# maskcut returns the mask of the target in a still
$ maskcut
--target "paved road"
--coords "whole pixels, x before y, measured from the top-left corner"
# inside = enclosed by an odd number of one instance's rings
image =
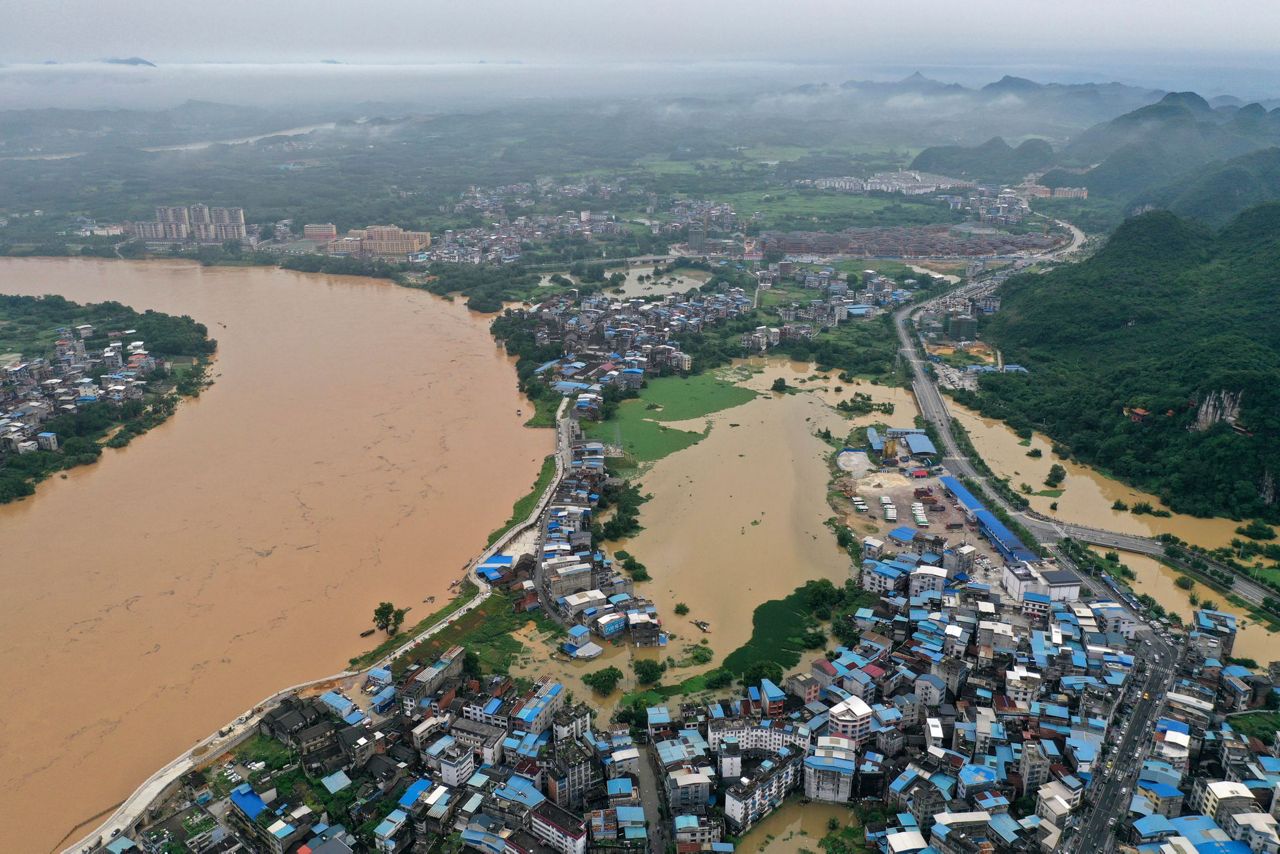
[[[1092,804],[1083,808],[1078,815],[1079,825],[1065,833],[1059,849],[1074,854],[1091,854],[1108,851],[1113,844],[1111,818],[1117,825],[1127,816],[1127,808],[1146,753],[1150,747],[1149,737],[1162,706],[1162,697],[1173,681],[1176,663],[1181,653],[1180,643],[1168,640],[1151,627],[1140,622],[1135,638],[1135,653],[1141,665],[1148,668],[1146,674],[1130,680],[1130,687],[1120,702],[1120,709],[1132,708],[1128,722],[1118,731],[1108,732],[1105,757],[1096,764],[1086,802]],[[1082,582],[1092,590],[1095,599],[1115,599],[1110,590],[1096,577],[1082,575]],[[1144,618],[1121,600],[1120,604],[1140,621]],[[1059,552],[1059,559],[1069,566],[1071,562]],[[1118,736],[1119,742],[1115,749],[1110,749]],[[1105,770],[1108,762],[1114,763],[1110,771]]]
[[[987,478],[978,471],[956,442],[946,401],[929,372],[929,364],[911,326],[911,316],[929,305],[931,301],[918,305],[909,305],[895,312],[894,321],[900,342],[900,354],[911,370],[913,392],[923,418],[934,427],[941,440],[942,464],[954,474],[986,484]],[[1156,557],[1165,557],[1165,543],[1150,537],[1113,531],[1061,521],[1040,513],[1013,507],[994,489],[987,485],[986,491],[991,500],[1020,522],[1041,542],[1051,543],[1067,537],[1089,544]],[[1245,576],[1237,574],[1227,565],[1200,555],[1209,567],[1234,575],[1232,593],[1258,607],[1273,593]],[[1043,258],[1054,259],[1076,251],[1079,242],[1074,241],[1068,246]],[[977,280],[949,293],[953,296],[981,288],[983,281]]]
[[[668,822],[663,820],[661,806],[666,801],[657,766],[657,753],[652,744],[639,745],[641,755],[639,764],[638,777],[642,805],[649,830],[649,849],[652,854],[665,854],[667,847],[666,839]]]
[[[1143,626],[1136,634],[1140,659],[1148,669],[1144,677],[1135,678],[1120,708],[1132,708],[1132,715],[1118,732],[1119,746],[1107,756],[1113,767],[1109,773],[1101,760],[1095,770],[1090,797],[1094,805],[1081,814],[1078,834],[1068,830],[1062,849],[1066,851],[1087,854],[1109,851],[1115,841],[1111,831],[1127,814],[1127,804],[1149,743],[1147,739],[1161,706],[1161,698],[1173,680],[1178,647],[1141,622],[1143,617],[1121,602]],[[980,481],[985,480],[955,441],[946,401],[932,379],[910,325],[911,315],[925,305],[904,307],[895,313],[894,320],[901,346],[900,353],[911,370],[914,393],[923,418],[934,427],[941,441],[942,462],[951,472]],[[1103,546],[1159,556],[1164,554],[1164,544],[1151,538],[1069,524],[1012,507],[993,489],[987,489],[992,500],[1024,524],[1042,542],[1052,544],[1065,537]],[[1115,599],[1099,579],[1082,575],[1082,581],[1098,598]],[[1045,257],[1051,261],[1076,251],[1084,236],[1071,226],[1073,243]],[[952,291],[952,295],[981,287],[979,280]],[[1244,588],[1255,585],[1238,581],[1235,590],[1250,599]],[[1069,566],[1065,556],[1058,555]]]

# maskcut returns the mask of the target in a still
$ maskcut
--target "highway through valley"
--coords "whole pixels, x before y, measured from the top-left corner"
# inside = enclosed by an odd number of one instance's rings
[[[1147,624],[1142,615],[1135,612],[1137,654],[1142,672],[1137,672],[1117,706],[1118,728],[1112,727],[1105,753],[1094,766],[1085,804],[1065,830],[1060,850],[1085,854],[1110,851],[1115,843],[1113,828],[1125,817],[1128,800],[1138,776],[1165,693],[1173,681],[1179,649],[1176,642]],[[947,404],[932,376],[911,318],[932,301],[900,309],[893,315],[902,357],[912,373],[912,389],[922,416],[934,429],[939,439],[942,465],[954,475],[969,478],[984,486],[988,498],[1025,526],[1040,542],[1050,547],[1066,537],[1090,544],[1155,556],[1163,556],[1165,544],[1155,539],[1071,524],[1013,507],[995,490],[956,441]],[[1257,585],[1238,577],[1233,591],[1258,605],[1266,593]],[[991,282],[978,278],[946,294],[950,298],[991,290]],[[1072,243],[1038,260],[1059,260],[1076,250],[1084,236],[1072,227]],[[1116,599],[1099,579],[1081,574],[1081,582],[1092,589],[1096,598]]]

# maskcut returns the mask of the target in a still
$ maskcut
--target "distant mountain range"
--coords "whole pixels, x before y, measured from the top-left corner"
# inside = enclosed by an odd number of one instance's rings
[[[941,120],[951,120],[950,110],[967,110],[971,119],[985,123],[989,133],[1009,134],[1016,126],[1027,126],[1020,119],[1034,119],[1040,128],[1039,135],[1061,131],[1062,139],[1081,129],[1159,100],[1165,92],[1117,83],[1045,84],[1010,75],[977,89],[931,79],[917,72],[905,78],[894,82],[849,81],[840,86],[843,91],[878,100],[891,109],[900,110],[916,106],[923,108],[945,106],[946,111],[935,117]]]
[[[1196,93],[1169,93],[1158,102],[1093,127],[1073,139],[1060,153],[1059,164],[1088,168],[1081,174],[1049,172],[1041,180],[1051,186],[1067,184],[1088,187],[1091,193],[1118,199],[1130,199],[1162,185],[1182,179],[1193,170],[1215,161],[1230,159],[1280,143],[1280,107],[1269,112],[1260,104],[1214,107]]]
[[[1280,198],[1280,106],[1269,109],[1261,103],[1240,104],[1237,98],[1219,97],[1212,104],[1196,93],[1176,92],[1084,130],[1056,151],[1045,140],[1032,138],[1014,148],[998,137],[977,146],[937,146],[924,149],[913,161],[912,168],[989,182],[1012,183],[1031,173],[1044,172],[1039,181],[1046,186],[1087,186],[1091,198],[1107,202],[1115,213],[1113,219],[1154,207],[1164,208],[1220,226],[1250,205]],[[1030,82],[1008,77],[995,86],[1002,91],[1026,91]]]

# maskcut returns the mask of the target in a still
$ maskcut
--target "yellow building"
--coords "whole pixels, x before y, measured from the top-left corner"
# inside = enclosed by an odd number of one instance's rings
[[[431,236],[429,232],[407,231],[395,225],[375,225],[360,229],[352,229],[343,237],[329,242],[328,247],[329,254],[349,254],[393,260],[404,260],[408,255],[422,251],[430,246]]]

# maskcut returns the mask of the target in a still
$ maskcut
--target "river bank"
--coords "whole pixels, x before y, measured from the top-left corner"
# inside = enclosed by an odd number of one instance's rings
[[[369,279],[298,274],[271,268],[207,268],[187,262],[9,259],[0,261],[0,293],[57,293],[81,301],[112,300],[201,319],[220,342],[213,387],[142,441],[49,485],[39,500],[0,508],[7,558],[3,673],[15,701],[0,731],[12,816],[0,818],[0,846],[50,850],[71,827],[108,807],[184,747],[284,684],[331,672],[368,646],[358,636],[378,600],[418,607],[427,596],[443,597],[476,543],[482,543],[533,481],[552,441],[551,431],[526,431],[515,411],[529,405],[517,392],[510,360],[492,345],[485,319],[448,300]],[[16,818],[57,801],[59,819],[28,828]],[[51,705],[44,691],[58,684],[61,702]]]
[[[1154,537],[1162,533],[1171,533],[1192,544],[1213,548],[1228,544],[1240,522],[1225,518],[1204,518],[1175,513],[1167,517],[1134,514],[1126,510],[1113,509],[1114,502],[1119,501],[1131,508],[1142,501],[1161,509],[1159,497],[1138,490],[1073,460],[1061,460],[1052,453],[1052,439],[1035,432],[1029,440],[1023,440],[1004,422],[984,417],[948,398],[947,406],[953,418],[964,427],[980,456],[999,477],[1008,478],[1013,489],[1018,490],[1024,482],[1034,491],[1027,496],[1032,509],[1062,521],[1125,533]],[[1064,467],[1067,476],[1057,490],[1043,484],[1053,464]],[[1039,451],[1040,457],[1029,457],[1027,453]]]

